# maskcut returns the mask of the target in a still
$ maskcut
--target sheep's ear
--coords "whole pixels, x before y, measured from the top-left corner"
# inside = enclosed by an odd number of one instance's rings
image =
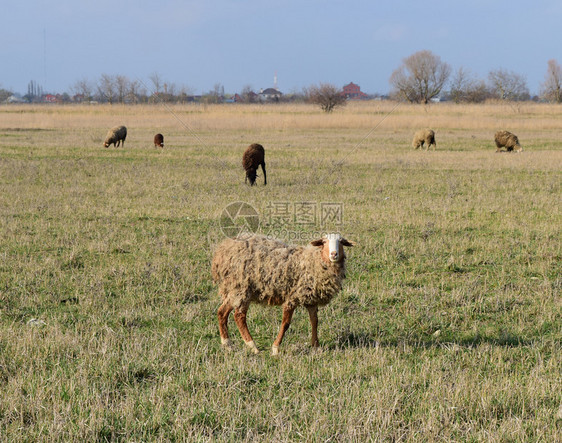
[[[311,241],[311,243],[310,244],[314,246],[323,246],[324,242],[324,240],[322,239],[316,239],[318,240]]]
[[[340,241],[340,242],[343,246],[350,247],[355,246],[355,242],[351,241],[346,240],[348,239],[342,238]]]

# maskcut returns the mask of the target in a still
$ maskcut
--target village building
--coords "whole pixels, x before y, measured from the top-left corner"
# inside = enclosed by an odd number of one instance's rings
[[[271,102],[269,101],[277,102],[281,99],[283,94],[277,89],[273,88],[268,88],[264,90],[261,90],[259,94],[258,95],[258,100],[262,102]]]
[[[349,100],[363,100],[368,99],[368,98],[367,94],[366,94],[360,90],[360,86],[351,82],[343,87],[342,95],[343,95]]]

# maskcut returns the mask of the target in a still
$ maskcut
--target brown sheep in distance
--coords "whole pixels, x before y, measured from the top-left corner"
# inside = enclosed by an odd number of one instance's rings
[[[262,145],[254,143],[249,146],[248,147],[243,154],[242,165],[246,173],[245,184],[249,180],[251,186],[255,185],[257,174],[257,170],[260,164],[264,175],[264,185],[267,185],[265,163],[264,159],[265,155],[265,151]]]
[[[155,147],[159,147],[164,148],[164,138],[162,134],[159,133],[154,136],[154,143]]]
[[[218,311],[219,330],[222,345],[227,348],[231,347],[228,330],[228,317],[233,309],[236,323],[246,345],[255,353],[259,352],[247,327],[246,314],[251,303],[257,303],[283,307],[282,325],[272,348],[272,354],[277,355],[282,339],[290,324],[294,310],[300,306],[306,307],[309,313],[312,331],[311,342],[313,347],[319,346],[317,333],[318,319],[317,313],[318,307],[328,304],[341,290],[345,272],[345,262],[346,256],[343,248],[355,245],[335,232],[312,242],[307,247],[288,245],[281,241],[258,235],[254,235],[247,239],[226,239],[216,249],[212,262],[212,271],[213,281],[219,285],[219,294],[223,302]]]
[[[431,129],[423,129],[416,132],[412,141],[412,145],[414,149],[423,148],[425,142],[426,150],[429,150],[430,146],[433,145],[433,150],[435,150],[436,145],[435,136],[435,132]]]
[[[122,141],[122,145],[124,148],[124,144],[127,134],[127,128],[124,126],[116,126],[111,128],[107,134],[104,144],[104,148],[108,148],[112,143],[115,147],[119,147]]]
[[[519,142],[518,137],[514,134],[508,131],[503,130],[501,131],[497,131],[495,135],[496,152],[503,152],[501,148],[505,147],[507,152],[513,151],[522,153],[523,149]]]

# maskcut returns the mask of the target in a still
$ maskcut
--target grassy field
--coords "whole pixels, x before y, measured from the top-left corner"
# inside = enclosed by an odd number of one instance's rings
[[[383,102],[351,104],[329,116],[308,105],[250,106],[1,106],[0,116],[0,441],[522,441],[562,442],[562,254],[561,249],[562,107],[538,104],[432,105],[427,107]],[[271,216],[292,215],[278,233],[305,242],[324,230],[338,230],[358,244],[348,251],[348,275],[343,292],[319,313],[321,350],[311,351],[307,310],[298,310],[277,358],[268,351],[280,325],[281,309],[251,306],[248,323],[262,354],[248,353],[231,318],[230,328],[236,349],[232,354],[221,350],[216,317],[219,300],[210,275],[211,251],[223,237],[220,224],[222,209],[236,201],[248,202],[260,213],[260,231],[268,233]],[[245,186],[240,161],[244,148],[255,141],[265,146],[269,185]],[[525,150],[520,154],[496,154],[492,136],[498,128],[516,132]],[[410,144],[414,129],[428,126],[436,131],[437,151],[413,151]],[[107,129],[119,123],[130,129],[124,149],[102,148]],[[321,219],[323,203],[338,204],[344,219]],[[297,212],[304,202],[317,213],[308,225]],[[157,131],[165,134],[165,150],[154,150],[151,138]]]

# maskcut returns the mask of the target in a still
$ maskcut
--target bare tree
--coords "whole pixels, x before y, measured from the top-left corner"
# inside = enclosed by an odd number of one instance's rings
[[[190,95],[194,94],[193,93],[192,89],[187,86],[183,85],[181,85],[178,96],[178,100],[179,102],[184,103],[188,101]]]
[[[107,74],[102,74],[98,83],[97,87],[101,102],[102,101],[106,101],[111,104],[115,102],[116,95],[115,88],[115,83],[113,77]]]
[[[502,69],[498,69],[490,72],[488,76],[490,92],[494,97],[502,100],[517,101],[528,100],[530,97],[529,90],[526,83],[526,79],[522,75]]]
[[[330,114],[335,108],[347,105],[347,100],[342,90],[336,87],[335,85],[327,83],[321,83],[318,85],[313,85],[305,89],[304,92],[307,101],[320,106],[323,111]]]
[[[93,93],[94,88],[89,80],[84,78],[79,80],[71,87],[71,91],[77,94],[82,96],[82,100],[87,101],[91,101]]]
[[[117,100],[120,103],[124,103],[126,100],[128,93],[129,93],[130,83],[129,79],[125,76],[121,75],[116,75],[114,79],[115,88],[116,92]]]
[[[224,97],[224,86],[219,83],[215,83],[212,90],[211,90],[206,94],[204,95],[204,99],[205,103],[211,104],[220,103],[223,101]]]
[[[141,85],[139,81],[137,80],[133,80],[135,81],[130,81],[128,84],[128,89],[127,93],[128,101],[132,103],[137,103],[142,93],[141,90]]]
[[[422,50],[411,55],[403,60],[403,64],[393,72],[389,80],[394,89],[394,95],[413,103],[422,103],[427,104],[431,99],[436,97],[440,94],[446,83],[450,75],[451,69],[447,63],[441,61],[440,57],[427,50]]]
[[[257,94],[254,93],[251,85],[248,85],[244,86],[240,94],[241,98],[244,103],[255,103],[257,100]]]
[[[460,67],[451,79],[450,90],[450,97],[455,103],[468,102],[483,102],[488,97],[489,93],[484,80],[479,79],[471,74],[469,71],[462,67]]]
[[[541,86],[541,96],[545,99],[550,102],[558,103],[562,103],[562,69],[556,60],[552,59],[548,61],[548,66],[544,82]]]
[[[154,89],[153,93],[157,95],[158,94],[159,94],[162,87],[162,80],[160,75],[156,72],[155,72],[149,76],[149,78],[152,82],[154,87]]]

